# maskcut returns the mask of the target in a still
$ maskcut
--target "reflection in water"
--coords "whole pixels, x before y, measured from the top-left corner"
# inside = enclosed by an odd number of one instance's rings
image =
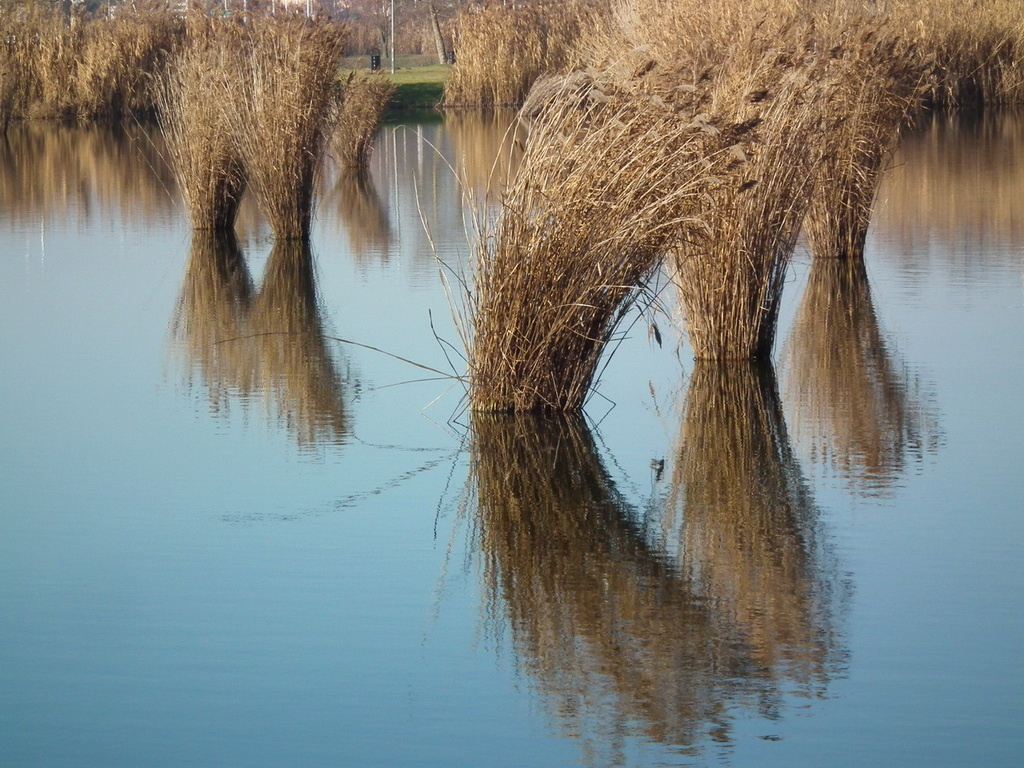
[[[828,579],[811,537],[815,513],[788,451],[773,380],[750,369],[708,368],[695,373],[683,435],[685,440],[664,520],[679,535],[680,551],[671,555],[639,520],[641,511],[630,507],[603,466],[586,425],[572,418],[474,414],[471,470],[490,611],[495,619],[506,614],[517,657],[544,694],[560,727],[583,742],[588,764],[623,764],[625,738],[638,736],[696,754],[710,738],[725,750],[731,742],[731,723],[744,705],[769,718],[777,717],[785,693],[817,694],[835,671],[836,644],[831,617],[837,595],[825,588]]]
[[[750,673],[763,679],[769,687],[787,680],[808,694],[820,689],[833,673],[838,654],[834,624],[841,596],[836,590],[834,569],[818,536],[817,511],[790,447],[772,367],[750,363],[698,362],[692,373],[681,432],[681,446],[673,480],[672,520],[681,528],[681,565],[697,593],[720,611],[719,621],[747,657],[741,660]]]
[[[877,495],[890,491],[913,461],[920,462],[925,453],[934,453],[940,440],[933,403],[923,398],[919,385],[889,347],[878,322],[864,265],[832,259],[814,259],[805,291],[785,352],[787,401],[794,410],[794,432],[815,460],[848,481],[849,487],[859,493]]]
[[[905,258],[938,254],[957,260],[965,271],[984,269],[996,259],[1009,257],[1014,265],[1020,262],[1018,249],[1013,245],[1024,239],[1024,123],[1024,115],[1000,110],[977,115],[955,113],[927,115],[919,129],[905,134],[890,171],[883,182],[872,226],[885,240],[898,246]],[[986,253],[986,259],[974,258],[978,253]]]
[[[392,233],[387,210],[378,193],[371,176],[365,169],[340,168],[334,168],[334,177],[327,190],[321,197],[320,210],[336,214],[346,230],[350,249],[355,257],[363,260],[373,257],[387,260]]]
[[[186,357],[190,385],[195,376],[207,389],[213,411],[226,414],[233,395],[245,405],[261,400],[268,418],[281,422],[305,451],[343,442],[348,434],[348,417],[344,400],[344,381],[326,343],[317,299],[312,255],[308,241],[278,241],[269,255],[260,289],[254,296],[243,258],[233,238],[216,238],[207,233],[196,232],[173,327],[176,346]]]
[[[253,292],[252,283],[245,260],[233,234],[197,230],[193,235],[189,259],[175,315],[172,330],[177,350],[185,356],[191,380],[195,377],[205,384],[212,408],[217,413],[227,413],[231,395],[249,389],[244,383],[248,364],[240,345],[220,343],[226,339],[238,338],[248,333],[247,318]]]
[[[138,126],[76,127],[41,121],[25,121],[10,125],[0,138],[0,218],[17,223],[37,222],[41,217],[50,220],[67,220],[72,214],[84,220],[95,215],[107,222],[126,219],[151,223],[155,220],[168,220],[177,213],[176,186],[172,172],[164,159],[163,146],[159,133]]]
[[[494,199],[503,191],[512,175],[518,170],[526,137],[526,129],[519,124],[515,111],[499,109],[482,112],[454,111],[446,116],[445,129],[452,135],[455,149],[456,170],[474,199]]]

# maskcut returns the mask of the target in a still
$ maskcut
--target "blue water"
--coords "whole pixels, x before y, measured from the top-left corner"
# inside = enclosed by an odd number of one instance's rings
[[[693,363],[684,339],[660,316],[661,348],[640,318],[610,364],[584,421],[472,423],[460,383],[338,338],[360,342],[444,372],[461,370],[458,330],[438,265],[464,271],[468,252],[462,189],[447,162],[464,174],[466,188],[483,189],[503,128],[462,118],[383,129],[367,184],[343,179],[329,167],[310,251],[282,256],[252,210],[243,213],[235,256],[198,254],[157,147],[139,135],[15,125],[3,153],[0,222],[0,765],[7,766],[790,766],[1011,766],[1024,761],[1024,486],[1018,474],[1024,453],[1024,213],[1020,213],[1024,128],[1009,118],[982,124],[942,120],[908,137],[883,189],[869,241],[855,324],[813,342],[817,311],[801,302],[818,275],[807,252],[798,251],[787,287],[775,372],[741,370],[725,383]],[[822,349],[857,350],[847,376],[829,380]],[[235,266],[230,280],[199,267],[219,259]],[[267,328],[291,329],[289,336],[238,338]]]

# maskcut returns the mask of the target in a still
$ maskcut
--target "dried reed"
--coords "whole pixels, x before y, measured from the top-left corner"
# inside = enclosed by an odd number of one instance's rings
[[[457,60],[445,84],[444,104],[448,107],[516,107],[522,103],[535,79],[543,73],[563,70],[572,62],[574,40],[607,12],[608,3],[600,0],[572,0],[562,3],[539,5],[515,5],[463,6],[456,20],[455,41]]]
[[[166,140],[169,153],[193,228],[226,231],[233,228],[248,180],[237,141],[233,116],[226,108],[224,97],[233,90],[233,81],[243,64],[242,48],[244,27],[231,21],[211,18],[198,13],[190,14],[188,40],[158,79],[155,90],[159,109],[159,122]]]
[[[901,364],[880,328],[863,263],[817,258],[811,266],[808,282],[785,353],[786,384],[795,413],[795,434],[819,460],[824,462],[855,491],[867,495],[883,495],[890,492],[911,464],[934,450],[939,439],[933,405],[925,400],[919,384]]]
[[[467,339],[472,408],[487,411],[577,410],[581,408],[596,378],[602,353],[652,270],[657,266],[664,242],[670,237],[681,238],[696,225],[685,215],[703,189],[706,173],[692,150],[707,136],[662,102],[639,94],[605,92],[597,79],[585,84],[571,83],[532,126],[519,172],[507,191],[499,218],[493,228],[485,225],[477,253],[475,284],[468,300],[472,339]]]
[[[381,76],[357,76],[353,72],[348,78],[342,93],[332,141],[332,152],[341,165],[354,168],[366,168],[373,148],[373,141],[390,100],[395,91],[395,86],[387,79]]]
[[[330,131],[338,90],[336,86],[337,67],[344,45],[346,27],[337,24],[284,13],[273,16],[253,16],[246,27],[243,62],[236,82],[224,97],[229,118],[235,126],[238,148],[243,160],[249,184],[278,239],[301,239],[308,236],[314,205],[315,176],[320,166]]]
[[[767,359],[771,353],[786,269],[810,201],[815,173],[829,125],[822,105],[829,103],[828,59],[816,52],[812,26],[795,22],[781,30],[753,28],[735,44],[723,69],[714,78],[708,112],[733,124],[750,127],[728,151],[736,161],[724,169],[724,183],[718,184],[702,198],[698,214],[707,222],[707,229],[673,248],[671,266],[685,311],[685,320],[695,357],[705,359]]]
[[[901,131],[919,110],[926,74],[914,46],[893,34],[887,25],[857,14],[824,33],[824,44],[832,51],[834,78],[828,109],[842,114],[842,119],[830,121],[818,167],[814,195],[804,226],[815,257],[838,258],[861,258],[876,193],[885,167],[900,138]]]

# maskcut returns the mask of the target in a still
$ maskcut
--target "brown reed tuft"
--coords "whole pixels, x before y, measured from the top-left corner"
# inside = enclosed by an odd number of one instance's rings
[[[706,229],[687,240],[672,245],[671,268],[685,311],[685,323],[697,359],[767,359],[771,353],[786,269],[811,198],[812,185],[829,125],[823,106],[829,99],[828,57],[816,51],[812,25],[794,21],[780,30],[753,26],[734,44],[721,70],[714,75],[708,113],[717,124],[730,126],[737,139],[726,151],[731,160],[721,171],[722,181],[701,198],[697,213],[707,224]]]
[[[573,61],[575,41],[582,31],[594,25],[607,14],[608,3],[601,0],[569,0],[568,2],[540,5],[496,4],[484,6],[469,5],[461,8],[456,21],[455,41],[456,63],[445,83],[444,104],[448,107],[517,107],[523,102],[532,84],[542,73],[561,71]]]
[[[855,13],[822,34],[822,46],[829,49],[834,60],[830,65],[834,72],[827,109],[842,116],[829,121],[819,164],[813,199],[804,225],[814,256],[828,258],[861,258],[873,204],[886,165],[897,145],[902,131],[920,109],[926,74],[915,47],[893,33],[889,25]]]
[[[484,223],[468,310],[472,326],[467,341],[472,408],[487,411],[580,410],[596,378],[602,354],[651,271],[658,266],[661,250],[668,237],[681,238],[696,225],[688,216],[707,174],[693,152],[707,135],[656,98],[616,91],[593,78],[588,82],[571,81],[532,126],[519,171],[507,190],[498,221],[492,226]]]
[[[336,81],[338,63],[344,46],[346,27],[320,19],[312,20],[291,13],[252,16],[245,28],[242,59],[237,77],[224,97],[228,116],[235,129],[238,149],[244,163],[249,184],[278,239],[301,239],[308,235],[313,212],[315,180],[328,140],[338,92]]]
[[[246,186],[247,178],[236,134],[236,125],[225,103],[225,96],[234,90],[234,80],[243,64],[244,28],[235,22],[195,13],[190,14],[187,39],[157,81],[155,90],[159,109],[159,121],[193,229],[226,231],[233,228]]]
[[[373,148],[373,141],[395,89],[391,81],[381,76],[358,76],[353,72],[348,78],[342,91],[332,139],[332,152],[340,164],[352,168],[366,168]]]

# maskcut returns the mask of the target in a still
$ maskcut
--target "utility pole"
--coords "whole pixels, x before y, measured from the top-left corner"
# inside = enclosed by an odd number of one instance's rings
[[[393,76],[396,70],[395,61],[395,5],[394,0],[391,0],[390,5],[390,71]]]

